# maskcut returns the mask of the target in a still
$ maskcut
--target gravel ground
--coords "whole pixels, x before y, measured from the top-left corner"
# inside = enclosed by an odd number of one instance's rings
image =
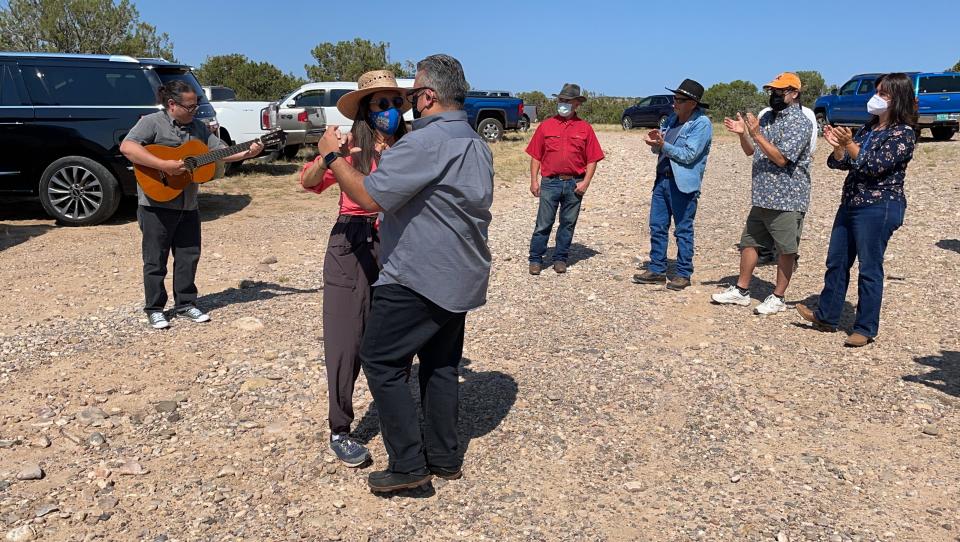
[[[470,315],[462,371],[461,438],[466,448],[465,477],[383,499],[366,490],[366,469],[344,469],[326,449],[326,395],[321,322],[321,267],[325,241],[336,212],[336,194],[303,194],[292,178],[296,165],[247,166],[247,173],[209,184],[203,190],[204,252],[197,281],[213,322],[200,325],[176,319],[165,333],[146,329],[141,307],[139,234],[133,210],[125,209],[109,225],[80,229],[52,227],[36,203],[5,204],[0,218],[0,454],[0,532],[8,540],[271,540],[768,540],[785,541],[960,540],[960,295],[959,141],[923,141],[908,172],[908,213],[888,250],[886,295],[879,339],[863,349],[843,349],[844,334],[815,332],[791,312],[761,319],[745,308],[710,305],[708,296],[736,279],[738,257],[734,247],[749,207],[749,161],[727,134],[716,136],[698,214],[694,285],[682,293],[630,283],[650,248],[646,230],[654,161],[636,132],[602,131],[598,135],[607,155],[585,199],[568,274],[527,275],[526,253],[537,207],[520,168],[498,176],[491,239],[494,262],[488,304]],[[813,203],[806,221],[800,266],[786,298],[790,304],[816,296],[822,284],[823,262],[843,175],[826,169],[823,143],[815,159]],[[378,469],[387,460],[363,377],[356,393],[359,438],[369,442]],[[772,290],[774,267],[760,268],[751,292],[758,302]],[[519,153],[522,140],[494,151]],[[852,304],[842,327],[852,326]]]

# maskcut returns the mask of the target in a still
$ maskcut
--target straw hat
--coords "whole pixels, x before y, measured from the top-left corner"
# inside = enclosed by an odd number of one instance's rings
[[[342,96],[337,103],[337,109],[346,117],[355,120],[361,100],[367,96],[383,90],[399,90],[405,98],[405,89],[398,86],[394,74],[388,70],[377,70],[363,73],[358,80],[358,89]],[[404,104],[400,111],[402,115],[412,107],[408,100],[404,99]]]

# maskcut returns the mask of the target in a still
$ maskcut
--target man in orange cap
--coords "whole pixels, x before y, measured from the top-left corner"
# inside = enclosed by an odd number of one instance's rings
[[[721,293],[711,296],[715,303],[749,306],[751,302],[749,287],[758,259],[758,247],[775,246],[778,254],[776,284],[773,292],[753,311],[762,316],[786,311],[784,296],[793,273],[803,219],[810,202],[810,165],[811,159],[810,136],[813,125],[802,112],[799,100],[801,82],[797,74],[785,72],[763,87],[769,95],[770,111],[757,118],[748,112],[745,117],[738,112],[736,120],[725,118],[724,123],[728,130],[738,135],[743,150],[747,156],[753,156],[752,177],[752,207],[740,240],[740,271],[737,283]]]

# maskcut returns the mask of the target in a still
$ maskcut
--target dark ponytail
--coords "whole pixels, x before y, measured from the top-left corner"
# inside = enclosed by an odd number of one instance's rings
[[[190,93],[196,93],[196,90],[189,84],[182,80],[172,80],[162,85],[159,90],[159,102],[165,109],[169,100],[172,100],[177,103],[181,103],[183,94]]]

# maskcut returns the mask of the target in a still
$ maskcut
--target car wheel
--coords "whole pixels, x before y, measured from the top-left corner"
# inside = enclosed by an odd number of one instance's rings
[[[50,164],[42,174],[39,189],[40,200],[46,212],[60,224],[72,226],[83,226],[99,224],[112,216],[119,205],[121,196],[118,182],[112,173],[100,163],[88,158],[79,156],[69,156],[57,160]]]
[[[487,118],[478,123],[477,132],[488,142],[497,142],[502,138],[504,131],[503,125],[499,120],[492,118]]]
[[[955,132],[955,131],[952,127],[944,126],[935,126],[931,128],[932,137],[936,140],[943,141],[950,140]]]
[[[518,129],[522,131],[528,131],[530,127],[530,121],[528,116],[524,115],[518,123]]]
[[[661,115],[657,123],[657,128],[660,128],[664,126],[668,117],[667,115]]]
[[[629,130],[633,128],[632,118],[625,116],[622,119],[621,124],[624,130]]]
[[[291,145],[283,147],[282,151],[282,155],[285,160],[291,161],[295,158],[298,153],[300,149],[300,145]]]
[[[828,123],[825,113],[821,111],[815,112],[815,115],[817,124],[818,136],[822,136],[823,134],[824,128]]]

